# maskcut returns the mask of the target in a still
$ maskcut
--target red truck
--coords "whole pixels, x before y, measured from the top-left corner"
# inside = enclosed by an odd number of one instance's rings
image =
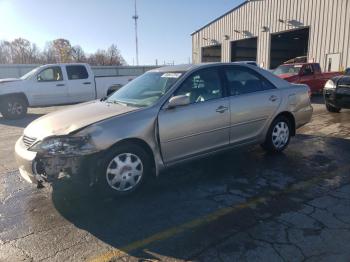
[[[312,94],[321,93],[323,89],[326,82],[331,78],[343,74],[339,72],[321,72],[320,64],[316,63],[295,63],[293,64],[283,64],[276,68],[273,72],[275,74],[291,83],[305,84],[309,86]]]

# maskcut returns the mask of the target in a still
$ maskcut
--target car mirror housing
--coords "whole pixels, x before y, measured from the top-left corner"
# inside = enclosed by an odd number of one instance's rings
[[[175,108],[175,107],[188,105],[190,104],[190,100],[188,96],[184,95],[179,95],[171,98],[170,99],[167,107],[168,109]]]

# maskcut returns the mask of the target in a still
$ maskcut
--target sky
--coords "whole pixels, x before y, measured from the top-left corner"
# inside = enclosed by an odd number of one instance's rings
[[[59,38],[64,38],[70,40],[71,44],[82,46],[85,52],[90,53],[94,52],[98,49],[107,49],[112,43],[116,44],[129,65],[136,63],[135,56],[135,38],[134,23],[132,19],[134,12],[134,0],[58,0],[54,1],[40,0],[0,0],[0,40],[12,40],[18,37],[25,38],[35,43],[42,49],[46,42]],[[159,64],[176,62],[174,64],[188,63],[191,56],[191,33],[243,2],[243,0],[137,0],[139,20],[139,60],[142,65],[153,65],[157,59]]]

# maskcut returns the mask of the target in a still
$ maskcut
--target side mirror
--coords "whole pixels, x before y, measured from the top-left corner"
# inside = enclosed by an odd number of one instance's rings
[[[167,107],[168,109],[175,108],[175,107],[189,105],[190,103],[190,98],[188,96],[184,95],[179,95],[171,98],[170,99]]]

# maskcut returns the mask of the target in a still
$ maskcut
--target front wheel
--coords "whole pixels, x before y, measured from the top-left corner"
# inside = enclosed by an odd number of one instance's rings
[[[342,108],[335,107],[327,103],[326,102],[326,107],[327,111],[334,113],[339,113],[341,109]]]
[[[21,97],[14,97],[16,96],[12,97],[4,98],[1,102],[1,113],[5,119],[11,119],[11,120],[23,118],[27,113],[27,104],[25,100]]]
[[[289,119],[283,116],[278,116],[272,123],[267,134],[265,141],[262,145],[263,148],[269,152],[275,153],[280,152],[282,152],[288,145],[290,141],[291,133],[291,125]]]
[[[125,144],[110,150],[102,167],[98,179],[98,184],[99,190],[102,195],[114,195],[119,196],[124,195],[128,195],[134,192],[144,184],[146,177],[150,175],[151,169],[151,162],[149,156],[143,148],[137,145],[131,144]]]

